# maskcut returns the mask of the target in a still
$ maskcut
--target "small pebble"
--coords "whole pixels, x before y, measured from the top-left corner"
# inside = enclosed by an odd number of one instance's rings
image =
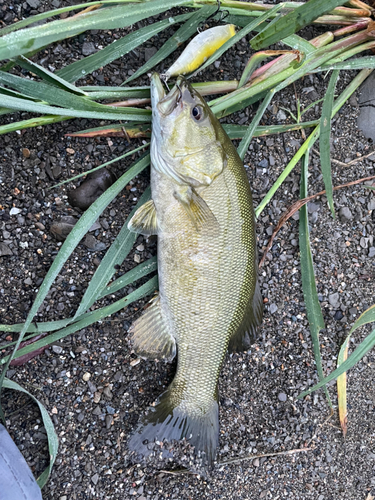
[[[11,215],[16,215],[20,213],[21,211],[21,209],[14,207],[12,207],[9,213]]]
[[[278,309],[277,305],[273,303],[274,304],[270,304],[269,309],[270,313],[273,314],[278,310]]]
[[[82,377],[82,379],[86,382],[90,379],[91,375],[89,372],[86,372]]]
[[[278,395],[278,399],[283,402],[285,402],[287,399],[287,397],[285,393],[279,393]]]
[[[340,207],[339,214],[340,220],[343,222],[353,219],[353,215],[349,208],[347,207],[342,207],[341,209]]]

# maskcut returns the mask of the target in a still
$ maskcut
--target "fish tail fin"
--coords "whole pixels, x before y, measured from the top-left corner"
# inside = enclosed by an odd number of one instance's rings
[[[213,399],[203,410],[201,406],[192,409],[188,408],[185,400],[181,400],[181,395],[177,398],[171,385],[160,397],[158,402],[147,415],[142,418],[140,423],[128,442],[128,449],[146,457],[152,453],[154,441],[162,442],[164,439],[170,442],[174,440],[178,441],[186,438],[195,449],[195,454],[199,455],[204,465],[212,466],[216,453],[219,437],[218,399]]]

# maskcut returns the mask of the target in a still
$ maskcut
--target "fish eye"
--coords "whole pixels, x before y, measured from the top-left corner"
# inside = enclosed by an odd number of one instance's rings
[[[192,115],[195,120],[198,121],[202,118],[203,114],[203,110],[202,107],[198,106],[194,106],[196,107],[192,108]]]

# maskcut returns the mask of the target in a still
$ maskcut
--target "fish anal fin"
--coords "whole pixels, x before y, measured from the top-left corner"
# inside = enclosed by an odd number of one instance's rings
[[[135,213],[131,219],[128,224],[128,229],[133,232],[138,233],[145,235],[156,235],[158,232],[158,223],[156,210],[155,205],[153,200],[149,200],[139,208]]]
[[[194,189],[189,186],[180,186],[174,193],[175,198],[180,202],[197,231],[209,231],[212,236],[217,235],[220,230],[219,224],[215,216],[205,201]]]
[[[128,443],[128,448],[144,458],[148,457],[152,452],[154,441],[162,442],[166,439],[171,445],[173,440],[179,441],[185,438],[194,448],[194,454],[198,456],[203,466],[212,466],[215,459],[219,436],[218,402],[215,394],[205,408],[197,407],[189,413],[185,401],[176,395],[173,383],[160,397],[157,403],[147,415],[143,417]]]
[[[228,349],[229,352],[239,352],[247,350],[256,340],[258,335],[257,328],[261,324],[263,312],[263,300],[258,281],[257,281],[254,294],[247,306],[244,317],[239,327],[230,339]]]
[[[159,295],[158,295],[152,299],[151,304],[141,317],[134,322],[129,330],[132,335],[131,339],[134,350],[139,356],[154,359],[163,359],[170,362],[175,356],[176,352],[176,343],[161,310]]]

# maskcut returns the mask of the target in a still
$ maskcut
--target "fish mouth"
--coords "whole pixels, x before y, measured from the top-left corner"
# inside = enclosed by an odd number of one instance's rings
[[[174,87],[170,90],[168,94],[163,97],[157,104],[157,108],[160,114],[164,117],[168,116],[177,108],[183,106],[183,102],[185,97],[186,91],[189,90],[189,85],[184,77],[179,76]]]
[[[160,78],[159,74],[155,72],[153,72],[151,76],[150,88],[151,96],[152,109],[156,109],[157,106],[160,101],[164,99],[166,95],[164,87]]]

